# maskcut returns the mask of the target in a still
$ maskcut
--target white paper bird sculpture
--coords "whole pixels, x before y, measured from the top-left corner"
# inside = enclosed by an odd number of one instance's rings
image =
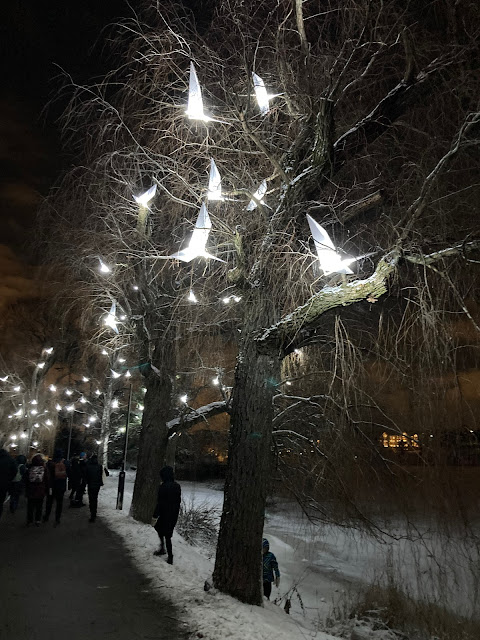
[[[186,114],[191,120],[200,120],[204,122],[217,122],[227,124],[225,121],[215,119],[205,114],[201,89],[196,71],[193,63],[191,61],[190,66],[189,90]]]
[[[177,259],[185,262],[189,262],[195,258],[198,257],[210,258],[224,263],[225,261],[207,252],[205,248],[212,225],[207,209],[206,205],[202,203],[197,219],[196,224],[188,245],[185,249],[180,250],[179,252],[168,257],[173,259]]]
[[[119,332],[117,327],[116,312],[116,302],[114,301],[113,300],[110,311],[108,314],[104,319],[104,324],[109,327],[113,329],[117,335]]]
[[[156,193],[157,187],[156,183],[143,193],[138,196],[133,196],[136,202],[143,207],[147,207],[150,200],[152,200]]]
[[[207,195],[207,199],[214,201],[221,201],[225,199],[222,195],[221,178],[217,167],[215,162],[213,158],[211,158],[210,172],[209,177],[209,183]]]
[[[264,206],[269,206],[264,202],[263,197],[267,190],[267,183],[264,179],[259,186],[257,190],[253,195],[254,199],[250,200],[246,208],[247,211],[251,211],[257,208],[259,202]]]
[[[356,261],[356,258],[342,258],[338,253],[326,230],[309,215],[307,213],[307,219],[314,241],[320,265],[320,266],[326,276],[332,273],[351,274],[354,272],[349,268],[350,264]]]
[[[262,115],[267,115],[270,109],[269,101],[274,98],[282,94],[268,94],[263,80],[262,78],[253,72],[252,73],[255,94],[260,111]]]

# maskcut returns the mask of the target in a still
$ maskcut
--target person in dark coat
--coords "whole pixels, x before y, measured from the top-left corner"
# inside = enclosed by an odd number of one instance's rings
[[[49,486],[49,479],[48,470],[45,465],[41,454],[35,454],[32,459],[31,464],[25,475],[26,481],[27,513],[27,527],[35,521],[36,526],[40,525],[43,503],[44,499],[48,492]]]
[[[67,486],[68,469],[67,464],[63,457],[61,450],[56,450],[52,459],[48,461],[47,466],[49,478],[49,489],[46,502],[46,510],[43,518],[43,522],[47,522],[49,518],[52,508],[54,500],[56,504],[55,511],[55,526],[59,525],[63,507],[63,499]]]
[[[98,495],[100,489],[103,485],[103,471],[102,467],[98,462],[98,457],[93,454],[86,464],[86,484],[88,492],[89,501],[90,517],[89,522],[95,522],[97,513]]]
[[[24,476],[27,470],[26,463],[26,457],[23,455],[18,455],[15,460],[17,471],[16,469],[16,474],[9,486],[10,500],[10,513],[14,514],[18,507],[19,501],[24,485]]]
[[[160,539],[160,549],[154,552],[154,555],[163,555],[167,552],[167,563],[173,564],[172,544],[171,540],[174,528],[177,522],[181,501],[181,487],[174,479],[173,467],[167,466],[160,471],[160,475],[162,482],[158,490],[157,503],[152,520],[152,524],[156,530]]]
[[[84,458],[85,454],[81,453],[82,459],[77,455],[71,458],[70,462],[69,485],[71,490],[69,498],[71,507],[79,507],[84,506],[83,499],[83,495],[85,490],[86,476],[86,463]]]
[[[17,467],[13,459],[5,449],[0,449],[0,518],[3,511],[3,505],[6,498],[7,492],[11,483],[15,477],[17,472]]]
[[[268,599],[270,599],[272,584],[274,581],[276,586],[278,589],[280,582],[280,573],[275,555],[269,550],[269,541],[263,537],[262,544],[262,555],[263,577],[263,586],[264,596]]]

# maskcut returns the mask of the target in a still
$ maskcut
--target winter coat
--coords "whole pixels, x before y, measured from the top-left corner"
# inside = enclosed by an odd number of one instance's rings
[[[30,466],[27,470],[25,474],[26,497],[33,499],[43,499],[48,492],[49,486],[49,473],[41,455],[37,454],[33,458]],[[40,482],[33,482],[32,477],[36,469],[40,467],[43,467],[43,476]]]
[[[275,556],[272,552],[268,551],[263,555],[263,582],[274,582],[274,572],[276,577],[280,577],[280,573],[278,567],[278,563]]]
[[[162,483],[158,489],[157,504],[153,516],[154,518],[158,518],[155,528],[160,536],[164,536],[171,537],[175,526],[177,522],[181,501],[181,486],[176,482],[171,480]]]
[[[90,459],[87,463],[85,467],[86,471],[86,482],[89,491],[98,491],[103,485],[103,470],[101,465],[95,459]]]
[[[60,457],[48,461],[47,466],[49,477],[49,488],[53,489],[56,492],[65,492],[67,487],[67,480],[69,471],[69,467],[67,463],[64,459]],[[63,463],[65,468],[65,472],[66,476],[64,478],[60,477],[56,474],[56,463]]]
[[[17,465],[13,459],[6,450],[0,448],[0,489],[5,490],[9,485],[16,475],[17,471]]]

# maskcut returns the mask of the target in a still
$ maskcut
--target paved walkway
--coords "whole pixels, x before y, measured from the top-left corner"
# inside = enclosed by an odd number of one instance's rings
[[[171,604],[152,592],[148,579],[141,575],[132,564],[119,538],[104,525],[99,517],[95,523],[88,523],[88,507],[70,509],[65,499],[61,526],[54,528],[51,521],[38,527],[25,527],[25,509],[21,507],[15,515],[9,514],[7,502],[0,523],[0,639],[33,640],[51,640],[58,637],[67,640],[167,640],[184,640],[189,636],[183,625],[178,623],[176,610]]]

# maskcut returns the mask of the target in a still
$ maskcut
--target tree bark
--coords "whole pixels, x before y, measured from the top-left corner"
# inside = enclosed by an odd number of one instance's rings
[[[272,399],[280,378],[280,359],[273,348],[269,353],[259,355],[252,337],[253,331],[247,327],[245,333],[246,339],[241,349],[236,368],[234,394],[232,403],[228,461],[223,512],[221,519],[214,574],[214,582],[216,587],[244,602],[255,605],[261,605],[263,600],[261,586],[261,546],[265,506],[271,467],[273,405]]]
[[[134,519],[146,523],[150,522],[153,513],[160,480],[159,471],[164,466],[168,440],[168,431],[167,424],[171,408],[172,386],[173,375],[175,364],[175,354],[172,341],[163,337],[158,342],[154,354],[154,361],[145,376],[146,391],[137,463],[137,471],[130,513]]]

